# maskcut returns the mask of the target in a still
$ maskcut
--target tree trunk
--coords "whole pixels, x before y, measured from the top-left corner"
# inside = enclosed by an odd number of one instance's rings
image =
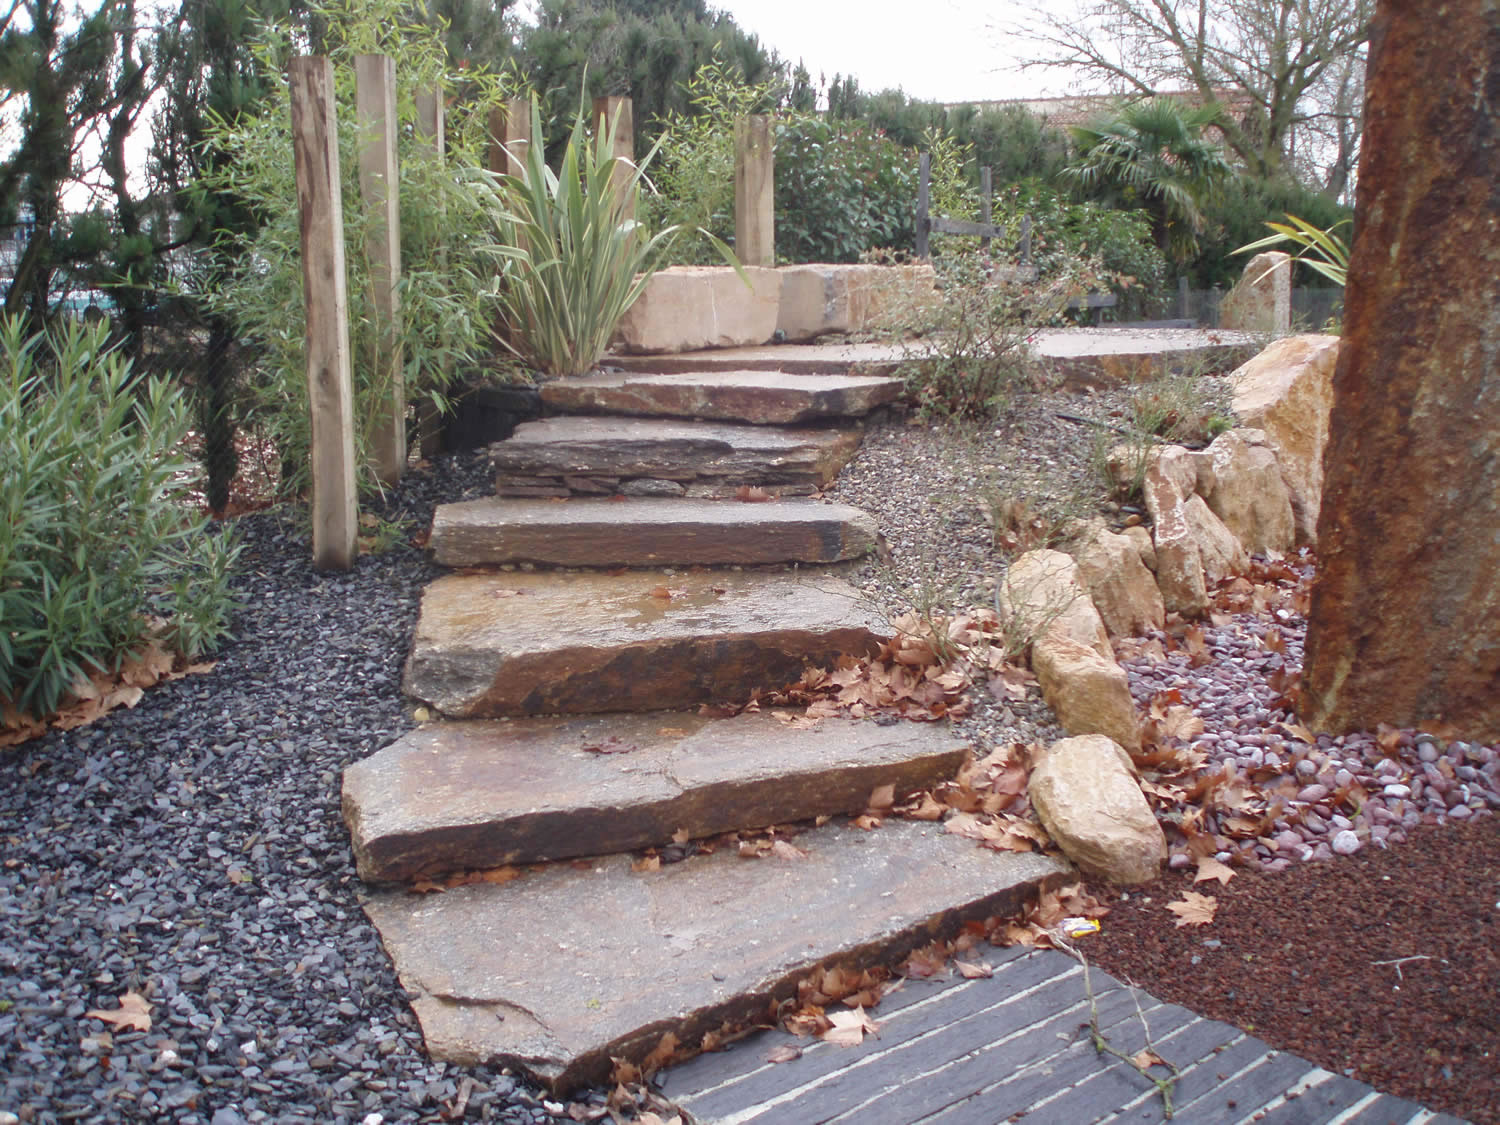
[[[1312,729],[1334,731],[1446,721],[1457,734],[1485,740],[1500,738],[1500,309],[1500,144],[1494,115],[1500,102],[1500,9],[1478,4],[1449,5],[1440,19],[1423,5],[1381,0],[1374,25],[1364,144],[1357,187],[1356,238],[1345,306],[1344,340],[1337,368],[1318,537],[1321,564],[1310,615],[1304,675],[1304,720]]]

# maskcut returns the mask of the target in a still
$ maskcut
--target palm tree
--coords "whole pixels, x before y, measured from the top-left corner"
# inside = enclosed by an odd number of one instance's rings
[[[1203,208],[1234,170],[1217,145],[1203,136],[1204,129],[1218,121],[1218,106],[1186,107],[1171,98],[1155,97],[1124,106],[1114,118],[1070,129],[1081,155],[1063,171],[1063,178],[1087,196],[1121,207],[1140,207],[1151,213],[1156,241],[1164,252],[1181,263],[1194,254],[1204,221]]]

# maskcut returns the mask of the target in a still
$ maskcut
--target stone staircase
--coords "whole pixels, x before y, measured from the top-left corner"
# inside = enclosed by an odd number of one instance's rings
[[[859,446],[858,417],[895,397],[900,386],[890,378],[735,372],[598,376],[547,384],[542,399],[557,415],[523,425],[493,449],[497,497],[441,507],[430,541],[437,561],[455,570],[424,592],[404,689],[440,717],[345,771],[343,803],[361,876],[373,886],[365,906],[391,953],[435,1059],[515,1065],[561,1091],[607,1078],[614,1059],[651,1063],[760,1022],[818,966],[890,963],[970,919],[1016,909],[1027,892],[1065,870],[1047,857],[986,851],[931,824],[891,821],[871,832],[835,818],[864,811],[875,788],[890,785],[898,797],[952,776],[969,749],[944,726],[750,713],[715,719],[697,709],[796,682],[807,665],[832,667],[840,656],[876,654],[887,626],[838,570],[874,548],[878,532],[867,513],[808,497],[828,484]],[[693,846],[691,841],[815,820],[774,847]]]

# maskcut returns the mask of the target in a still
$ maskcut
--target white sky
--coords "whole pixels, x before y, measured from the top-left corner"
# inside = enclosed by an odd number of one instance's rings
[[[1067,75],[1039,71],[1016,72],[1018,48],[1001,29],[1020,20],[1028,6],[1009,0],[723,0],[710,0],[711,6],[729,12],[740,27],[759,35],[763,43],[794,64],[803,59],[814,78],[853,74],[865,93],[900,87],[911,98],[949,102],[1051,96],[1072,92]]]

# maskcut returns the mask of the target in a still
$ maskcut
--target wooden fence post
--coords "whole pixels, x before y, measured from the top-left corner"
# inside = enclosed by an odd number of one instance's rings
[[[442,88],[417,91],[414,95],[417,119],[415,125],[416,135],[425,141],[434,158],[441,162],[445,155],[445,105]],[[429,397],[423,397],[417,404],[417,424],[420,453],[424,457],[431,457],[442,451],[443,445],[440,411]],[[447,378],[440,378],[444,384]]]
[[[930,225],[930,178],[931,160],[930,153],[924,152],[919,155],[919,188],[917,206],[915,238],[915,257],[926,260],[930,255],[929,239]]]
[[[394,485],[403,475],[407,459],[405,382],[401,338],[399,286],[400,270],[399,178],[396,149],[396,94],[394,60],[385,55],[360,55],[355,57],[357,111],[360,134],[359,172],[361,195],[368,213],[366,248],[377,330],[376,369],[388,383],[388,399],[374,419],[369,439],[371,463],[380,481]]]
[[[987,226],[991,224],[993,191],[992,182],[992,171],[990,166],[983,166],[980,170],[980,183],[981,205],[980,222]],[[991,238],[985,235],[980,242],[982,251],[987,253],[991,244]]]
[[[770,116],[755,115],[736,120],[734,128],[735,160],[735,250],[743,266],[775,266],[774,185],[774,150]]]
[[[488,170],[497,175],[503,174],[520,175],[525,165],[527,147],[531,142],[530,102],[526,99],[509,99],[504,104],[491,107],[488,119],[489,142],[487,157]]]
[[[593,107],[596,136],[603,136],[610,127],[614,129],[612,154],[617,161],[612,177],[617,195],[622,201],[621,219],[634,219],[634,199],[627,195],[628,185],[634,173],[633,103],[629,97],[610,96],[595,98]]]
[[[337,129],[332,65],[327,57],[301,56],[289,64],[295,174],[299,207],[305,306],[307,369],[311,436],[313,564],[319,569],[349,569],[357,552],[357,504],[354,457],[353,400],[347,322],[347,299]]]

